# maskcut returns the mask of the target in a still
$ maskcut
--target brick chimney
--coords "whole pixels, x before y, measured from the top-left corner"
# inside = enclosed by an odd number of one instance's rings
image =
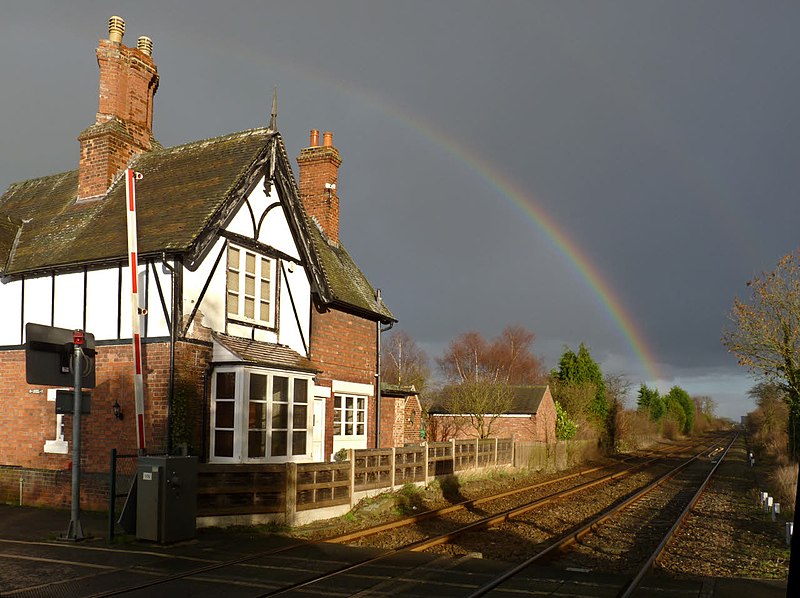
[[[78,137],[80,148],[78,199],[83,200],[103,196],[119,171],[127,167],[129,160],[136,154],[151,151],[155,142],[152,135],[153,98],[158,87],[159,79],[156,67],[151,56],[153,44],[149,37],[139,37],[136,48],[126,47],[122,42],[125,26],[122,18],[116,16],[109,18],[109,38],[100,40],[96,52],[100,72],[99,85],[99,105],[95,124],[83,131]]]
[[[338,171],[342,161],[339,152],[333,145],[331,132],[324,132],[323,137],[323,145],[319,147],[319,131],[315,129],[310,131],[310,147],[302,149],[297,159],[299,170],[299,187],[300,197],[309,216],[315,219],[320,225],[329,242],[335,245],[339,244],[339,199],[337,193]]]

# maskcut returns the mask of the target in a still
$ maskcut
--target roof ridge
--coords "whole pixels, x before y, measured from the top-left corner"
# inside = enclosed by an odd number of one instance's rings
[[[79,168],[76,168],[71,170],[55,173],[33,178],[23,179],[13,182],[9,185],[3,195],[7,194],[14,189],[18,187],[22,187],[24,185],[43,181],[50,179],[64,178],[71,175],[77,174]]]
[[[198,146],[227,141],[236,138],[259,134],[264,134],[269,137],[276,134],[263,127],[258,127],[207,138],[195,140],[178,145],[153,150],[149,152],[144,152],[139,155],[141,157],[157,154],[162,155],[184,150],[191,147]]]

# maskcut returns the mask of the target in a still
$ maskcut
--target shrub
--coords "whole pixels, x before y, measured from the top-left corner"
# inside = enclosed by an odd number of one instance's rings
[[[556,417],[556,438],[559,440],[570,440],[576,435],[577,427],[576,423],[570,419],[566,412],[558,401],[555,401]]]
[[[779,465],[774,468],[770,475],[769,484],[775,494],[775,498],[782,506],[786,510],[794,512],[795,507],[795,503],[798,473],[798,463]]]

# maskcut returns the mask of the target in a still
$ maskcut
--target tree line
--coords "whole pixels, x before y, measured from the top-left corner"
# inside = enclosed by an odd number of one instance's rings
[[[691,434],[695,425],[697,405],[703,403],[704,422],[713,419],[714,402],[709,398],[692,397],[677,385],[664,396],[642,383],[635,413],[626,408],[626,398],[632,385],[624,374],[604,373],[583,342],[575,350],[565,347],[556,367],[548,372],[541,358],[533,352],[535,334],[520,324],[506,326],[497,337],[488,339],[476,330],[460,334],[448,344],[442,355],[432,360],[406,332],[394,332],[383,346],[382,365],[382,382],[400,386],[415,386],[426,408],[459,415],[467,422],[472,434],[480,438],[490,437],[498,419],[512,408],[515,387],[549,384],[555,402],[557,439],[592,438],[611,450],[618,448],[629,430],[643,426],[649,434],[672,429],[681,434]]]

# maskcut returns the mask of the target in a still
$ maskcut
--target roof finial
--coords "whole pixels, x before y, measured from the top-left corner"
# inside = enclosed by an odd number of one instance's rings
[[[272,109],[270,121],[268,129],[273,132],[277,130],[276,126],[277,110],[277,85],[275,85],[273,90],[272,105]]]

